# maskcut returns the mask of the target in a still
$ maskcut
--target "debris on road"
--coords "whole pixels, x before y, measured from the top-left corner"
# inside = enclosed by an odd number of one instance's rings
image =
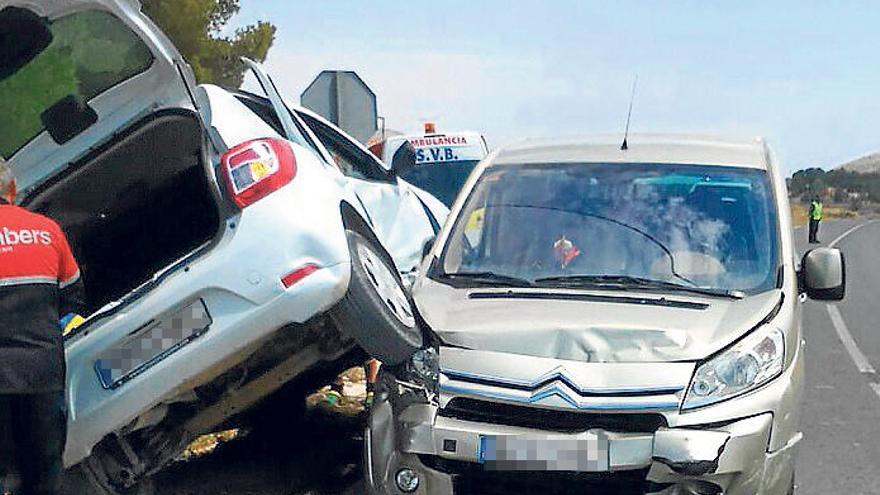
[[[238,428],[212,433],[200,436],[189,445],[179,457],[179,461],[186,461],[212,453],[220,445],[231,441],[243,435],[242,430]]]
[[[310,411],[318,409],[353,417],[366,413],[364,404],[367,396],[365,374],[362,367],[353,367],[340,374],[335,383],[337,389],[341,389],[341,393],[335,390],[333,385],[326,385],[306,398],[307,406]]]

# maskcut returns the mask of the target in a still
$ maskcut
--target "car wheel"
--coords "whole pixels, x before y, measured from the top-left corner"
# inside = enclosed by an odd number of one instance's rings
[[[422,333],[416,324],[411,303],[404,289],[398,272],[383,250],[360,233],[350,230],[345,230],[351,256],[351,274],[348,292],[331,314],[340,331],[352,337],[366,352],[388,365],[398,364],[410,358],[412,354],[422,347]]]

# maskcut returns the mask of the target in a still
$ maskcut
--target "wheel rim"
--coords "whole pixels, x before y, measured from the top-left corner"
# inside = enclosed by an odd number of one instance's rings
[[[366,273],[371,284],[386,306],[399,321],[408,327],[415,327],[415,322],[410,304],[399,282],[392,272],[379,256],[374,251],[364,244],[358,244],[358,253],[361,265]]]

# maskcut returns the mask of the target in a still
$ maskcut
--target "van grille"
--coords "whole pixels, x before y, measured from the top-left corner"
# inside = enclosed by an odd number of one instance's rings
[[[459,420],[570,433],[584,431],[593,427],[608,431],[641,433],[654,432],[659,428],[666,425],[665,419],[661,414],[647,413],[609,413],[601,414],[556,410],[507,404],[470,398],[455,397],[439,412],[441,416]]]

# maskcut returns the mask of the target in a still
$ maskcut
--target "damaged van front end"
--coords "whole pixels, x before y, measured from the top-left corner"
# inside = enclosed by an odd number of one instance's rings
[[[368,484],[374,493],[505,493],[526,488],[542,493],[563,493],[586,486],[614,487],[628,493],[686,494],[787,494],[793,479],[793,459],[802,436],[798,429],[798,403],[802,388],[803,356],[802,345],[792,345],[785,370],[770,383],[750,393],[712,405],[693,407],[687,406],[697,362],[593,363],[439,345],[438,351],[423,351],[407,366],[384,371],[369,424],[365,445]],[[767,325],[790,325],[793,314],[779,311]]]
[[[433,345],[415,354],[410,362],[383,370],[366,432],[365,453],[367,491],[380,494],[600,493],[715,495],[793,494],[795,457],[802,438],[799,426],[805,355],[800,316],[805,299],[840,300],[845,293],[845,270],[841,251],[820,247],[796,261],[784,181],[765,142],[679,136],[639,136],[623,151],[613,140],[569,140],[527,143],[500,150],[479,164],[453,207],[450,218],[425,260],[412,292],[421,322]]]

